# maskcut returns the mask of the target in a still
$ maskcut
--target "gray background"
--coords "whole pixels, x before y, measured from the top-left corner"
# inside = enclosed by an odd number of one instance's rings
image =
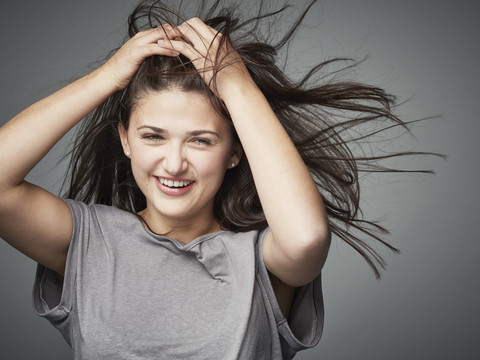
[[[477,36],[480,32],[477,16],[479,8],[474,1],[329,0],[321,3],[306,22],[317,25],[299,33],[293,69],[333,56],[369,57],[357,71],[358,78],[385,87],[399,96],[401,101],[413,97],[400,111],[406,119],[441,114],[441,118],[423,123],[415,128],[416,141],[399,140],[400,147],[446,153],[448,161],[432,158],[408,161],[406,165],[436,169],[437,176],[385,176],[365,180],[364,203],[367,216],[385,219],[384,224],[392,230],[389,240],[403,251],[400,256],[386,254],[389,265],[381,280],[377,281],[361,258],[339,242],[333,245],[324,273],[326,313],[324,336],[317,347],[298,355],[297,359],[472,359],[478,335],[480,293],[478,281],[479,266],[478,203],[479,155],[478,134],[480,129],[477,112],[480,95],[478,64],[480,60]],[[87,65],[100,58],[123,38],[124,22],[134,2],[125,0],[83,1],[62,0],[40,1],[27,0],[2,4],[0,15],[0,72],[1,125],[26,106],[88,70]],[[69,351],[58,333],[45,320],[34,317],[31,306],[31,288],[35,267],[33,262],[0,241],[0,359],[69,359]],[[29,176],[30,180],[56,193],[64,168],[63,164],[56,164],[68,139],[52,151]]]

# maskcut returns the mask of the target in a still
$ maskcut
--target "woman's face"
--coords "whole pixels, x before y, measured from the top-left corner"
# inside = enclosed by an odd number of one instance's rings
[[[199,93],[173,90],[150,94],[140,100],[132,111],[128,132],[120,124],[119,129],[124,151],[130,153],[132,171],[138,186],[146,197],[147,207],[143,215],[155,223],[184,222],[192,223],[192,220],[212,221],[214,197],[222,183],[226,171],[239,161],[241,154],[240,146],[233,144],[230,124],[213,109],[208,99]]]

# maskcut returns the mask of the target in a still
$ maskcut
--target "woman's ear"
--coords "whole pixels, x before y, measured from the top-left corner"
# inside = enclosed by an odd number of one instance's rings
[[[130,151],[128,140],[127,130],[125,128],[122,123],[119,123],[118,126],[118,131],[120,138],[123,150],[127,157],[130,157],[131,154]]]
[[[230,158],[230,161],[229,168],[233,168],[238,165],[243,155],[243,149],[240,143],[241,142],[235,142],[233,146],[233,149],[232,154]]]

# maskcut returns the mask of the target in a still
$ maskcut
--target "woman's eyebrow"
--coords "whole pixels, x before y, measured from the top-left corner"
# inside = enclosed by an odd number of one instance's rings
[[[188,133],[193,136],[198,136],[206,134],[208,134],[218,137],[216,138],[221,138],[221,136],[216,132],[209,130],[195,130]]]
[[[167,131],[165,129],[153,126],[148,125],[144,125],[137,128],[137,131],[143,129],[148,129],[156,133],[167,133]]]

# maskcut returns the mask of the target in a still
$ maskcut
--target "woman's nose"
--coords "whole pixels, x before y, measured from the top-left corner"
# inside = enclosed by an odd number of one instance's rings
[[[163,166],[166,172],[171,175],[176,175],[180,174],[186,170],[187,164],[182,147],[177,145],[171,144],[168,148],[163,159]]]

